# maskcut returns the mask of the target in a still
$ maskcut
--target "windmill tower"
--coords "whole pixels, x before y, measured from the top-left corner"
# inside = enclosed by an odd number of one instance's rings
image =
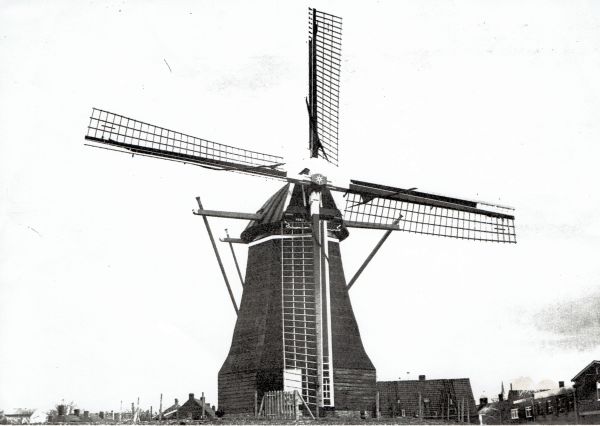
[[[248,220],[248,225],[239,238],[227,238],[223,241],[248,245],[248,262],[239,310],[224,274],[235,310],[238,315],[229,353],[219,372],[219,408],[228,413],[250,413],[254,411],[254,397],[273,390],[297,390],[311,409],[364,410],[373,408],[375,393],[375,369],[364,349],[348,293],[356,277],[347,285],[341,259],[340,243],[348,237],[350,228],[382,229],[388,231],[377,248],[393,230],[471,240],[516,243],[513,211],[508,207],[355,180],[341,184],[329,181],[322,166],[338,167],[338,127],[342,18],[309,8],[309,88],[306,100],[309,125],[309,158],[300,174],[287,173],[282,157],[257,152],[225,145],[173,131],[99,109],[93,109],[85,138],[91,146],[193,164],[207,168],[263,176],[282,181],[285,185],[265,202],[256,213],[246,213],[205,210],[198,198],[199,208],[194,214],[203,216],[218,258],[206,217],[211,216]],[[342,209],[334,202],[333,192],[344,193],[345,204]],[[376,249],[359,269],[360,274]]]

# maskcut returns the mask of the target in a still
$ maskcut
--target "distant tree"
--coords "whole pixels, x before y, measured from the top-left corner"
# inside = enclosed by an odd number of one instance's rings
[[[67,415],[72,414],[73,410],[78,407],[77,406],[73,401],[66,403],[65,404],[64,399],[62,399],[60,403],[55,404],[53,409],[48,410],[45,414],[49,416],[53,416],[53,417],[58,415],[58,408],[61,404],[65,406],[65,414]]]

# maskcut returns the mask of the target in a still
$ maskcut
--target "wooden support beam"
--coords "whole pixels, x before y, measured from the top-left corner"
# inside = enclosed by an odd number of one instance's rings
[[[389,230],[393,231],[401,229],[396,221],[394,224],[378,224],[366,222],[348,221],[344,221],[344,225],[348,228],[357,228],[370,229]]]
[[[248,243],[239,238],[231,238],[228,237],[224,238],[220,238],[220,241],[234,244],[246,244]]]
[[[195,215],[215,217],[227,218],[245,220],[259,220],[261,217],[261,215],[253,213],[231,212],[227,211],[207,210],[201,208],[197,210],[192,210]]]
[[[315,420],[315,417],[309,407],[300,393],[297,390],[293,392],[295,392],[301,401],[303,405],[308,412],[312,420]]]
[[[310,194],[310,210],[312,217],[313,257],[313,267],[315,307],[315,326],[316,348],[317,367],[316,376],[316,393],[315,416],[319,419],[319,411],[321,406],[323,406],[323,391],[322,387],[323,379],[323,303],[322,295],[323,297],[322,264],[322,238],[319,213],[322,199],[322,195],[320,191],[313,190]]]
[[[243,288],[245,284],[244,281],[237,259],[233,246],[231,242],[232,241],[228,241],[229,245],[234,261],[237,272],[242,286]],[[227,239],[231,239],[229,237],[228,231],[226,228],[225,230],[227,237]]]
[[[202,215],[203,220],[205,225],[214,251],[226,285],[232,304],[237,316],[239,312],[237,305],[232,291],[220,256],[208,221],[206,215]],[[196,197],[197,202],[199,207],[199,211],[203,211],[203,209],[200,197]]]
[[[357,279],[362,273],[366,267],[370,262],[390,235],[392,232],[391,228],[386,232],[365,260],[361,266],[352,278],[348,284],[347,287],[348,290],[353,286]],[[399,219],[397,219],[393,222],[392,226],[398,226]]]

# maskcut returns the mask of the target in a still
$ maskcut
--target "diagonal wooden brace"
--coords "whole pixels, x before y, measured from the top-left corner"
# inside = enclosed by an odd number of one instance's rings
[[[236,315],[240,314],[229,282],[226,273],[219,253],[206,215],[202,215],[203,220],[205,225],[216,257],[224,279],[229,295],[235,311]],[[200,197],[196,197],[197,202],[199,207],[199,211],[203,211],[203,208]]]

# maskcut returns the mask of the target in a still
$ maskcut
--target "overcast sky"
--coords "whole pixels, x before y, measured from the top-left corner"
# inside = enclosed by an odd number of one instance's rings
[[[470,377],[475,396],[496,396],[502,380],[536,388],[569,380],[591,360],[600,358],[600,199],[598,162],[600,158],[600,3],[592,1],[506,1],[306,2],[126,1],[4,1],[0,5],[0,407],[48,407],[64,398],[92,411],[118,409],[139,397],[143,407],[157,406],[162,392],[166,402],[204,391],[212,404],[217,402],[217,373],[229,350],[235,317],[201,219],[191,214],[199,194],[206,208],[253,212],[281,186],[280,182],[85,147],[83,138],[93,106],[219,142],[293,158],[306,155],[307,9],[310,5],[344,18],[340,119],[340,166],[349,176],[374,182],[508,204],[516,208],[517,245],[498,245],[400,233],[393,234],[350,292],[365,348],[377,370],[377,379]],[[383,232],[354,230],[341,247],[348,280]],[[240,234],[245,222],[210,219],[217,236]],[[241,291],[227,246],[219,245],[239,302]],[[246,248],[237,246],[237,254],[245,266]]]

